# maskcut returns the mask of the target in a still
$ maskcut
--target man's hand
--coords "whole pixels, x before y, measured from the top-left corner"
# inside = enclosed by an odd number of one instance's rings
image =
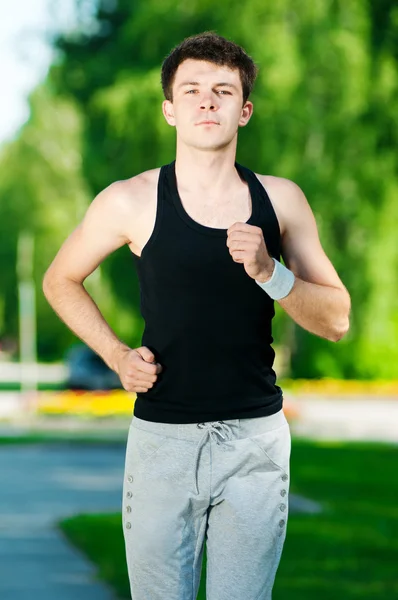
[[[274,268],[274,263],[267,250],[263,235],[262,229],[256,226],[249,225],[245,223],[236,222],[227,230],[227,245],[234,262],[243,263],[246,273],[252,278],[262,283],[270,279]]]
[[[115,365],[115,369],[125,390],[131,392],[146,393],[150,387],[151,389],[157,380],[157,375],[163,371],[161,364],[155,362],[155,356],[147,347],[143,346],[136,349],[123,349],[116,361]]]

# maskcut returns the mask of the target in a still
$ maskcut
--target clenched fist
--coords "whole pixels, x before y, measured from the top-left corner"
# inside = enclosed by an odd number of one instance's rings
[[[235,262],[243,264],[246,273],[252,278],[262,282],[269,280],[272,274],[274,267],[274,263],[268,252],[264,239],[263,233],[260,227],[250,225],[246,223],[236,222],[227,230],[227,246],[232,257]]]
[[[162,372],[162,367],[159,363],[155,363],[155,356],[147,347],[143,346],[135,349],[124,349],[116,361],[115,369],[125,390],[129,392],[134,392],[143,393],[147,392],[149,388],[152,388],[157,379],[158,374]]]

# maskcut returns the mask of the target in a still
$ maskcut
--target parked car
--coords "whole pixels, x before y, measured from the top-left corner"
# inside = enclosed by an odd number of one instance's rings
[[[88,390],[101,390],[122,389],[123,387],[117,374],[109,368],[99,355],[96,354],[92,349],[82,344],[78,344],[71,347],[65,356],[68,373],[66,384],[67,388],[71,389]]]

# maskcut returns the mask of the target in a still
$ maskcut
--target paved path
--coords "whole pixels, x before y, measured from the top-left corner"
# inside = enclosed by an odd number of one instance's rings
[[[1,477],[0,502],[0,600],[110,600],[115,597],[105,585],[95,580],[95,568],[63,538],[54,525],[58,519],[83,512],[118,511],[121,507],[124,449],[123,445],[107,446],[92,446],[55,444],[51,445],[6,446],[0,447],[0,469]]]

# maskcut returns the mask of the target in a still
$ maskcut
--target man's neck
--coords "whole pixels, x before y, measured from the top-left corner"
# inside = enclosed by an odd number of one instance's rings
[[[229,148],[213,152],[187,148],[180,151],[177,146],[175,171],[179,189],[186,192],[205,193],[211,193],[212,196],[222,196],[226,190],[232,188],[240,183],[240,178],[235,167],[236,148]]]

